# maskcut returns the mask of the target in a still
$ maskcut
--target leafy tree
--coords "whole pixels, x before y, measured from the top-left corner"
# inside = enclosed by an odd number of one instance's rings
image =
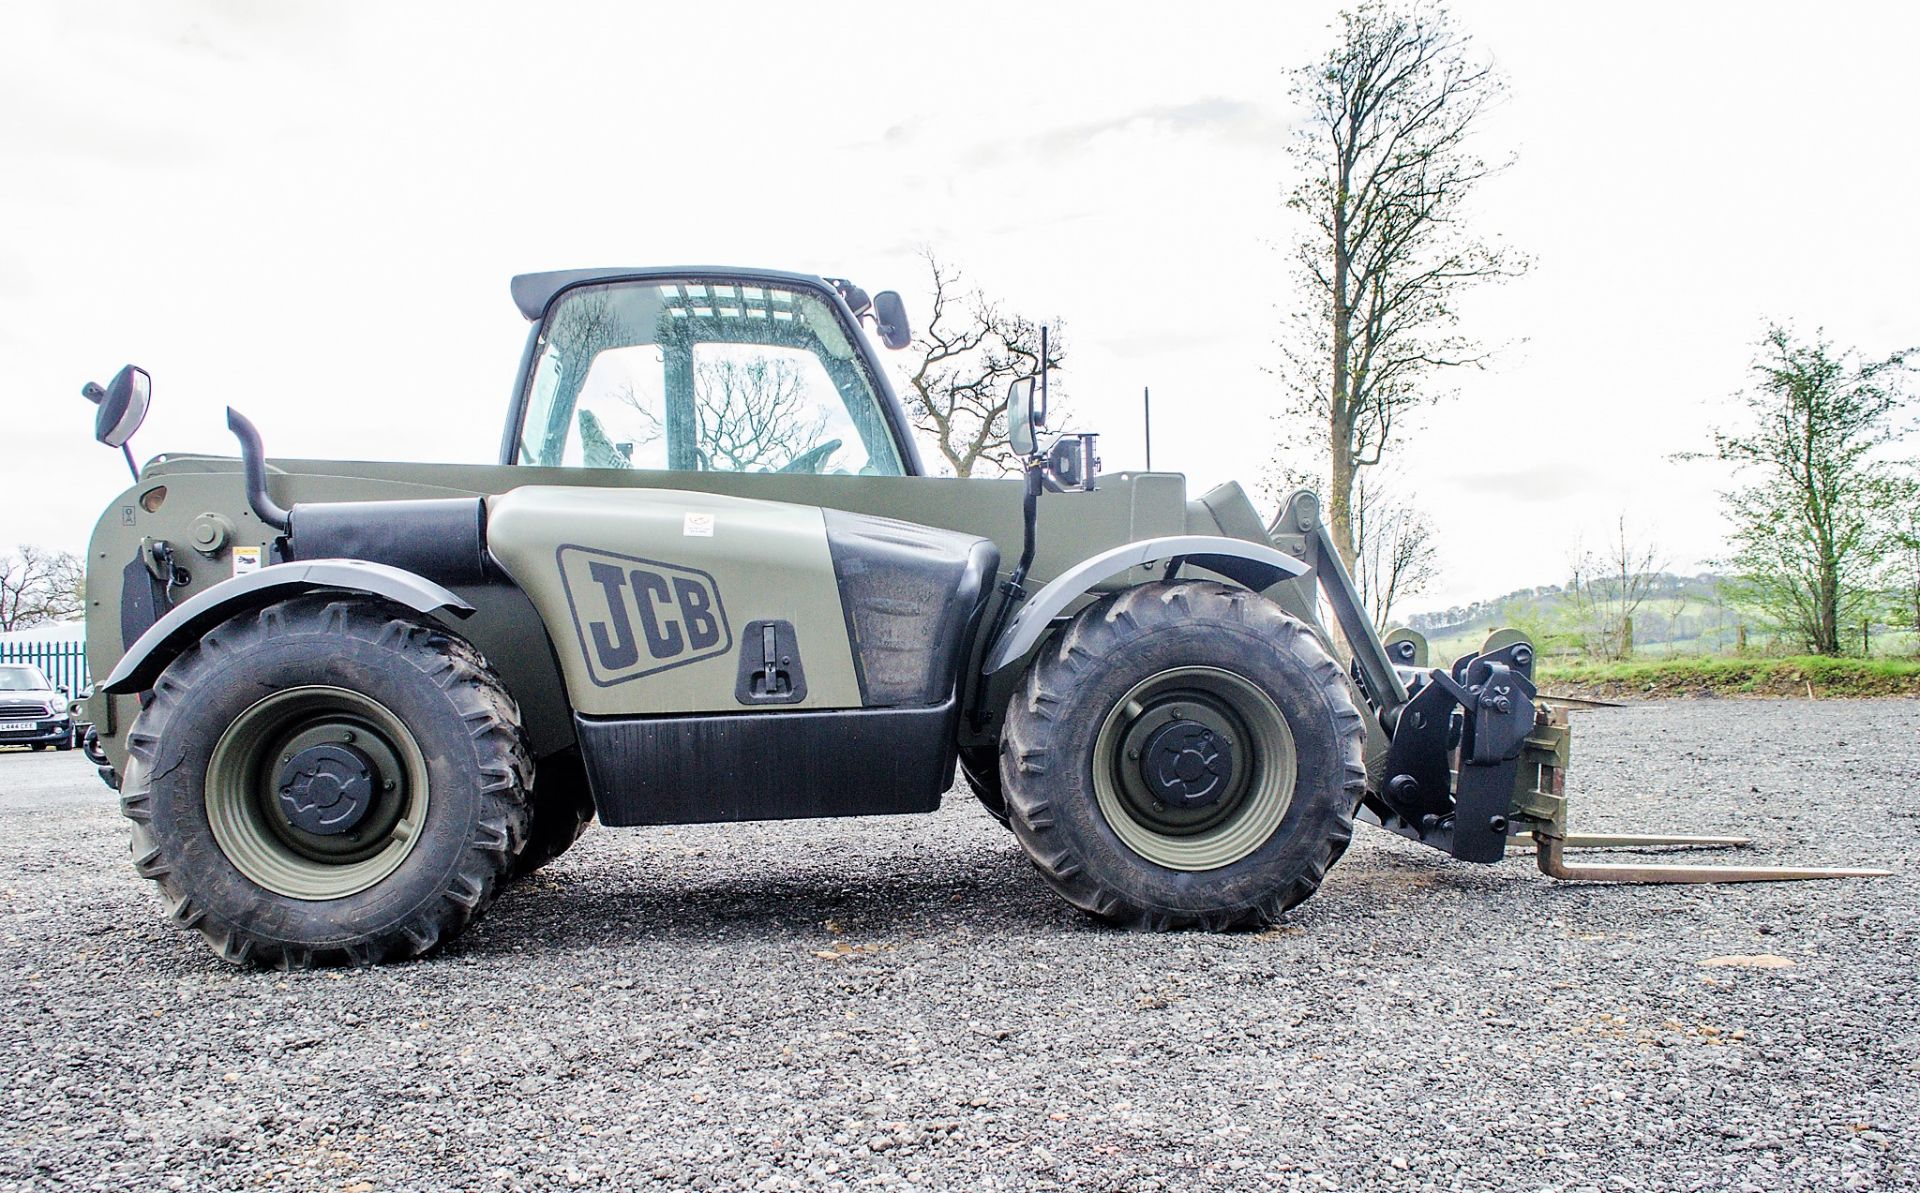
[[[1475,238],[1464,229],[1467,201],[1479,183],[1498,170],[1472,151],[1471,134],[1483,113],[1504,94],[1504,82],[1440,6],[1370,1],[1341,15],[1339,43],[1322,59],[1297,71],[1295,93],[1311,113],[1293,150],[1304,176],[1287,201],[1308,223],[1293,255],[1311,303],[1296,317],[1283,343],[1293,400],[1288,413],[1325,432],[1330,484],[1327,506],[1332,537],[1351,568],[1355,564],[1354,493],[1360,470],[1380,463],[1397,426],[1416,408],[1444,397],[1429,384],[1435,372],[1484,362],[1487,351],[1458,331],[1457,295],[1474,284],[1517,275],[1528,263],[1513,251]]]
[[[1900,383],[1908,353],[1898,352],[1879,360],[1863,360],[1854,349],[1839,350],[1818,331],[1811,341],[1800,342],[1788,328],[1775,324],[1768,327],[1752,366],[1756,384],[1741,395],[1750,425],[1738,431],[1715,430],[1712,457],[1735,465],[1751,482],[1722,496],[1735,528],[1732,560],[1740,594],[1811,654],[1837,655],[1874,596],[1875,574],[1893,543],[1900,488],[1885,450],[1900,436],[1894,420],[1903,398]]]
[[[84,609],[84,568],[81,559],[73,553],[47,550],[23,544],[12,554],[0,555],[0,632],[9,632],[78,616]]]
[[[964,289],[962,275],[928,250],[922,253],[932,280],[931,302],[927,319],[912,342],[916,355],[907,378],[906,404],[912,425],[929,441],[956,477],[1013,472],[1017,462],[1006,442],[1007,390],[1012,381],[1038,373],[1040,366],[1040,322],[1008,311],[978,288]],[[1065,358],[1064,340],[1057,320],[1049,332],[1047,367],[1059,368]]]
[[[1912,632],[1914,653],[1920,654],[1920,479],[1905,477],[1890,489],[1893,502],[1891,512],[1891,549],[1887,555],[1886,578],[1887,610],[1889,623]]]
[[[1565,653],[1577,648],[1580,642],[1580,634],[1567,628],[1568,619],[1559,603],[1549,599],[1512,597],[1501,601],[1496,605],[1488,628],[1508,627],[1522,631],[1540,654]]]

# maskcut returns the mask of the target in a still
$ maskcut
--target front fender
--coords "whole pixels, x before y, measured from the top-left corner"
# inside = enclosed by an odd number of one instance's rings
[[[308,590],[332,590],[378,596],[427,615],[445,612],[464,619],[475,611],[473,606],[440,584],[394,566],[349,559],[323,559],[277,564],[215,584],[167,613],[136,640],[100,688],[108,693],[127,694],[148,690],[164,668],[210,628],[242,611],[267,605]]]
[[[1022,658],[1037,645],[1055,618],[1100,584],[1140,565],[1179,558],[1260,592],[1281,581],[1305,575],[1310,569],[1305,563],[1270,546],[1222,536],[1181,535],[1149,539],[1123,545],[1090,557],[1057,576],[1025,602],[989,653],[985,669],[990,675]]]

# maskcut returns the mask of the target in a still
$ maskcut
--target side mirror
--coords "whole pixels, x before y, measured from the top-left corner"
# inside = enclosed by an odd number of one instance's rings
[[[95,433],[97,441],[111,448],[124,448],[141,425],[148,411],[150,395],[150,376],[143,370],[129,364],[121,370],[105,388],[89,383],[83,390],[83,395],[98,405]]]
[[[1008,433],[1009,444],[1016,455],[1024,459],[1034,456],[1037,451],[1036,431],[1045,425],[1045,402],[1043,396],[1036,402],[1038,394],[1036,380],[1030,377],[1014,381],[1009,387],[1007,403]]]
[[[907,349],[911,342],[911,332],[904,302],[898,292],[889,290],[881,292],[873,298],[873,313],[877,331],[884,345],[891,350]]]
[[[1044,467],[1045,480],[1049,488],[1055,491],[1096,491],[1101,462],[1097,454],[1097,433],[1064,434],[1048,452]]]

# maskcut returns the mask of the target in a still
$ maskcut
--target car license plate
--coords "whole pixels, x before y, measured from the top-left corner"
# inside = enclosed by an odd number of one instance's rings
[[[32,721],[0,721],[0,732],[12,732],[31,731],[36,728],[36,723]]]

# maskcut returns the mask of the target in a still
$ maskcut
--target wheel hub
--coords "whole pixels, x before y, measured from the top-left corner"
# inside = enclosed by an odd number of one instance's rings
[[[326,743],[304,748],[281,765],[274,785],[280,805],[290,824],[306,832],[326,836],[348,833],[365,818],[374,801],[377,771],[371,759],[359,749],[343,743]]]
[[[1176,808],[1197,809],[1211,806],[1223,797],[1234,774],[1234,760],[1230,742],[1199,721],[1174,720],[1153,731],[1144,746],[1140,763],[1143,782],[1156,799]]]
[[[1102,816],[1121,843],[1148,861],[1176,870],[1205,871],[1229,865],[1258,848],[1280,826],[1292,797],[1297,758],[1289,726],[1272,699],[1260,686],[1234,672],[1207,666],[1174,667],[1142,679],[1120,697],[1106,717],[1095,739],[1094,786]]]

